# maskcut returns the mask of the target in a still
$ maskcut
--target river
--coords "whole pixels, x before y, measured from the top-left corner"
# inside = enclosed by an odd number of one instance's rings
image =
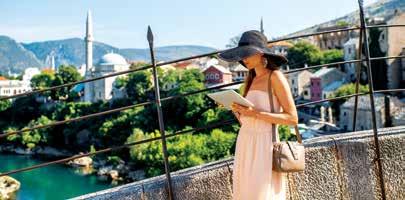
[[[96,176],[85,176],[75,172],[75,169],[61,164],[57,164],[41,168],[10,175],[22,184],[17,195],[17,200],[52,200],[65,199],[113,187],[108,183],[98,181]],[[41,163],[45,161],[32,158],[32,157],[23,155],[5,154],[0,153],[0,172],[4,172],[16,169],[30,166]]]

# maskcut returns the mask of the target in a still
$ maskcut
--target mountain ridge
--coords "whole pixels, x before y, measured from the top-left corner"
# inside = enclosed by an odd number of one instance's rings
[[[79,67],[85,63],[85,41],[79,37],[26,43],[19,43],[9,36],[0,35],[0,74],[15,73],[22,73],[25,68],[32,67],[44,68],[45,67],[50,67],[50,62],[51,56],[54,56],[56,66],[64,64],[71,64]],[[94,41],[93,44],[93,63],[97,64],[98,60],[105,54],[112,52],[120,54],[129,61],[150,61],[150,56],[149,49],[143,48],[123,48],[121,49],[102,42]],[[167,46],[155,47],[156,60],[163,61],[178,59],[184,57],[211,52],[216,50],[215,48],[198,45],[169,45]]]

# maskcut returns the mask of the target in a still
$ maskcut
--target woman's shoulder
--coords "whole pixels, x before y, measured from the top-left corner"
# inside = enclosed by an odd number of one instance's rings
[[[286,77],[284,73],[282,73],[284,72],[278,69],[275,69],[271,71],[272,75],[270,77],[272,82],[277,81],[283,81],[281,80],[286,79]]]

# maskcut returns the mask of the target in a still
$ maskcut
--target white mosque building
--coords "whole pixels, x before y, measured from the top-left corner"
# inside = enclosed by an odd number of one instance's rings
[[[114,53],[108,53],[103,56],[96,65],[93,65],[93,40],[94,42],[93,33],[92,21],[91,14],[90,10],[87,15],[85,44],[86,42],[86,64],[85,79],[88,79],[102,76],[121,71],[128,70],[130,66],[125,59],[121,55]],[[109,100],[114,98],[113,93],[113,86],[114,82],[119,76],[114,76],[94,81],[85,83],[84,88],[84,101],[89,102],[96,102],[100,100]],[[122,96],[122,93],[117,96]],[[124,76],[126,75],[119,75]]]

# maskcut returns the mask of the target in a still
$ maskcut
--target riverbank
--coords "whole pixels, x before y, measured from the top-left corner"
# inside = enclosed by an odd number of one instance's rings
[[[131,170],[135,168],[133,163],[127,163],[121,159],[114,157],[106,157],[108,158],[101,157],[87,156],[85,157],[79,158],[65,163],[63,164],[71,167],[75,169],[76,172],[82,175],[92,175],[96,176],[98,180],[103,182],[108,183],[115,185],[141,180],[145,178],[145,173],[143,169]],[[40,147],[42,146],[34,147],[33,149],[23,148],[23,147],[10,144],[6,145],[0,145],[0,153],[5,153],[9,154],[31,156],[35,159],[41,159],[39,160],[49,161],[73,156],[77,155],[65,149],[57,149],[53,147],[46,146]]]
[[[97,176],[93,175],[84,175],[76,169],[63,164],[55,164],[44,167],[18,173],[12,174],[9,176],[20,182],[20,187],[17,193],[17,200],[44,200],[67,199],[79,195],[95,192],[113,187],[110,183],[101,181],[99,181]],[[25,155],[5,153],[1,153],[0,158],[1,162],[0,167],[0,172],[5,172],[21,168],[32,166],[46,162],[46,160],[37,158],[37,157],[29,155]]]

